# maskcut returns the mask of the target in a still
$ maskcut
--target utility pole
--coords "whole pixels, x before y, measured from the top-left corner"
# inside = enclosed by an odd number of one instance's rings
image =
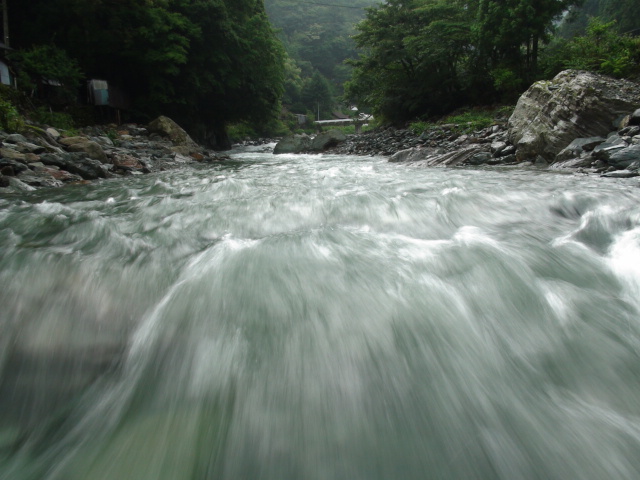
[[[10,47],[9,30],[8,7],[8,0],[2,0],[2,4],[3,8],[2,12],[3,18],[3,37],[4,43],[6,47]]]

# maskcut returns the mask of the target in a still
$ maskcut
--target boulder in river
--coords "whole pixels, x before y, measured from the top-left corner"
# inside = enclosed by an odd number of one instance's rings
[[[299,153],[308,150],[311,143],[311,140],[309,136],[305,134],[297,134],[295,135],[290,135],[285,137],[277,143],[274,149],[273,153],[276,154]]]
[[[342,131],[335,129],[333,129],[328,131],[320,133],[314,137],[310,144],[308,149],[313,152],[322,152],[343,142],[347,139],[346,135]]]
[[[640,85],[629,81],[612,78],[589,72],[568,70],[560,73],[551,81],[540,81],[535,83],[521,96],[513,113],[509,120],[509,141],[517,147],[517,156],[519,160],[527,160],[540,155],[549,161],[553,161],[558,153],[575,139],[607,135],[613,127],[612,120],[623,115],[628,115],[640,106]]]
[[[202,150],[194,140],[189,136],[187,132],[174,121],[168,117],[164,116],[160,116],[148,124],[147,129],[149,133],[155,133],[168,138],[172,141],[174,145],[188,147],[194,151]]]

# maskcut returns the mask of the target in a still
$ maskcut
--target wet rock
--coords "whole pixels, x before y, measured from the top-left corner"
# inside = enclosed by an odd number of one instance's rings
[[[504,149],[497,154],[497,157],[504,157],[514,155],[516,152],[516,147],[513,145],[507,145]]]
[[[285,137],[277,143],[274,149],[273,153],[276,154],[301,153],[302,152],[308,150],[311,143],[311,139],[308,135],[304,134],[301,135],[297,134]]]
[[[106,169],[100,161],[88,158],[84,154],[78,153],[68,153],[64,154],[46,154],[41,156],[41,162],[46,165],[53,165],[74,174],[78,175],[84,179],[91,180],[102,178],[106,178],[108,175]]]
[[[389,162],[397,163],[406,162],[410,162],[421,161],[435,156],[444,154],[444,151],[433,148],[409,148],[400,151],[394,154],[389,158]]]
[[[43,187],[45,188],[60,187],[63,185],[62,181],[57,179],[44,169],[39,171],[30,171],[28,174],[20,175],[19,179],[26,184],[32,187]]]
[[[623,136],[630,136],[632,137],[640,133],[640,126],[629,126],[622,129],[618,132],[618,135]]]
[[[620,138],[616,136],[615,138],[611,137],[605,142],[601,144],[594,148],[592,155],[594,158],[608,162],[611,156],[616,152],[627,148],[628,144]]]
[[[421,161],[417,162],[418,165],[423,166],[454,166],[466,163],[472,158],[479,154],[484,152],[489,153],[486,146],[478,145],[473,144],[469,146],[440,155],[431,156]]]
[[[0,158],[0,168],[4,168],[6,167],[10,168],[14,172],[13,176],[18,173],[28,170],[28,168],[26,164],[22,162],[13,159],[7,158]]]
[[[102,147],[96,142],[92,141],[85,137],[69,137],[60,139],[59,142],[67,147],[67,151],[74,153],[85,153],[89,158],[100,161],[102,163],[109,163],[108,159]]]
[[[630,178],[640,176],[640,173],[636,170],[633,171],[629,170],[617,170],[615,171],[603,173],[601,177],[616,178]]]
[[[11,148],[5,148],[7,147],[3,148],[0,148],[0,157],[7,159],[16,160],[22,162],[26,162],[25,155],[25,154],[18,152],[18,151]]]
[[[612,166],[619,169],[629,169],[631,165],[640,163],[640,145],[634,145],[620,149],[610,154],[607,163]]]
[[[150,133],[155,133],[163,137],[167,137],[177,146],[185,146],[191,148],[195,151],[199,150],[201,148],[192,139],[185,130],[180,127],[175,121],[165,116],[160,116],[148,124],[147,128]]]
[[[560,170],[582,168],[591,166],[592,160],[589,158],[584,158],[575,158],[567,160],[558,161],[551,164],[549,168],[555,170]]]
[[[42,146],[27,142],[19,142],[15,145],[18,152],[28,154],[26,153],[38,154],[46,152],[46,148]]]
[[[4,166],[0,165],[0,175],[5,176],[10,176],[12,177],[16,175],[16,174],[12,166],[6,165]]]
[[[104,147],[115,147],[114,143],[112,139],[106,136],[99,136],[95,138],[96,143],[97,143]]]
[[[27,143],[28,141],[23,135],[19,134],[15,133],[17,134],[11,134],[7,136],[4,140],[4,142],[9,143],[15,144],[20,143]]]
[[[599,137],[579,138],[574,140],[557,155],[554,160],[556,162],[567,160],[578,157],[585,151],[591,151],[599,145],[605,143],[605,138],[598,136]]]
[[[121,170],[129,172],[136,170],[142,170],[146,167],[139,159],[131,155],[125,154],[115,154],[112,160],[115,170]]]
[[[16,177],[6,177],[9,181],[9,188],[17,192],[29,192],[37,189],[27,184]]]
[[[489,164],[493,159],[493,155],[488,152],[480,152],[473,155],[465,162],[469,165],[476,165]]]
[[[51,127],[50,127],[45,130],[45,131],[49,136],[55,140],[58,140],[61,136],[61,134],[55,129]]]
[[[330,130],[325,132],[321,132],[312,139],[308,148],[309,151],[314,152],[322,152],[343,142],[346,141],[346,135],[342,131],[338,130]]]
[[[498,140],[491,143],[491,148],[490,146],[491,151],[495,156],[499,156],[500,153],[508,146],[507,142]]]

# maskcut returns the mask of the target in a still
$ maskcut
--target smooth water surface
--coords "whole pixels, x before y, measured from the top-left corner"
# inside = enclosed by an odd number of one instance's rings
[[[150,480],[259,479],[263,480],[484,479],[639,479],[640,473],[640,190],[637,179],[620,180],[523,170],[429,169],[387,163],[384,158],[283,155],[238,150],[225,164],[0,198],[0,480]]]

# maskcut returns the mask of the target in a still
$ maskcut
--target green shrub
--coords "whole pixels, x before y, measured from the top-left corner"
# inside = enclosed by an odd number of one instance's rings
[[[615,21],[606,22],[596,17],[589,20],[586,35],[575,37],[567,43],[564,55],[564,67],[592,71],[602,73],[620,78],[629,77],[640,72],[640,38],[627,35],[620,35],[617,30]]]
[[[74,99],[76,94],[75,90],[80,83],[83,75],[76,61],[68,56],[64,50],[51,45],[39,45],[26,50],[19,50],[11,53],[10,58],[18,66],[18,85],[22,90],[33,91],[46,80],[56,80],[62,84],[61,93],[69,99]]]
[[[409,124],[409,129],[413,131],[414,134],[419,135],[435,126],[435,124],[433,123],[422,121],[416,121]]]
[[[255,130],[251,127],[244,123],[240,123],[227,126],[227,133],[231,141],[235,143],[245,140],[247,138],[253,138],[257,137]]]
[[[495,124],[505,122],[514,110],[515,106],[502,106],[489,109],[473,109],[452,114],[445,117],[436,122],[421,121],[417,121],[410,123],[408,128],[418,135],[426,131],[439,128],[443,125],[454,125],[453,130],[463,133],[467,133],[485,128]]]
[[[0,98],[0,125],[4,131],[13,133],[21,131],[24,127],[24,121],[18,111],[13,104],[6,100]]]
[[[76,126],[71,115],[67,113],[51,111],[45,107],[40,107],[32,113],[32,119],[38,123],[45,124],[60,129],[67,130],[72,129]]]
[[[495,123],[493,112],[480,110],[469,110],[461,114],[453,115],[444,118],[440,123],[447,124],[453,124],[457,125],[456,130],[464,133],[482,129],[490,126]]]

